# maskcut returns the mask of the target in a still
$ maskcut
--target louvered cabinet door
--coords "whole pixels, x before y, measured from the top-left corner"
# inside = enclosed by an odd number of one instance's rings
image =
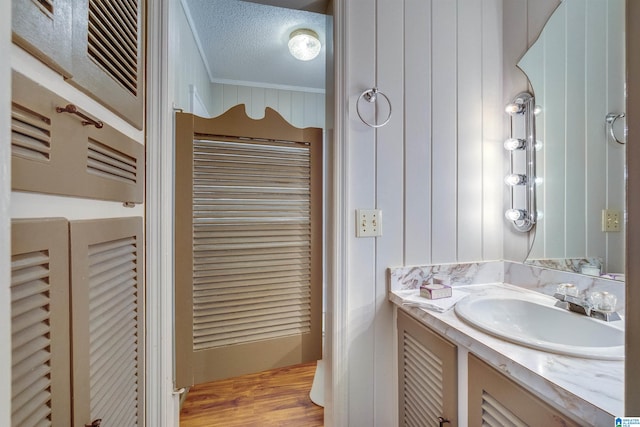
[[[144,108],[144,21],[144,0],[74,0],[73,17],[73,43],[72,47],[73,77],[70,82],[109,108],[138,129],[142,129]]]
[[[472,354],[469,354],[468,366],[469,386],[468,404],[469,408],[469,427],[483,426],[490,427],[512,426],[516,427],[533,426],[576,426],[580,425],[553,408]]]
[[[12,35],[13,41],[43,62],[66,77],[72,77],[71,43],[72,2],[68,0],[12,0]]]
[[[40,219],[36,220],[13,220],[12,226],[11,292],[12,368],[12,391],[11,422],[13,427],[47,426],[69,427],[71,418],[70,397],[70,375],[69,285],[68,260],[68,222],[63,219]]]
[[[399,426],[420,427],[439,426],[439,417],[449,420],[448,426],[457,426],[457,350],[456,346],[447,341],[421,324],[404,312],[399,310],[397,323],[398,331]]]
[[[101,129],[91,125],[83,125],[83,119],[73,114],[56,112],[56,107],[65,107],[68,102],[22,75],[14,71],[12,86],[12,107],[11,111],[12,135],[11,139],[12,157],[12,189],[18,190],[138,203],[143,201],[145,165],[144,160],[144,146],[106,124]]]
[[[72,305],[73,406],[74,426],[81,427],[98,419],[102,420],[101,427],[143,426],[143,363],[143,295],[142,218],[115,218],[117,219],[70,221]]]

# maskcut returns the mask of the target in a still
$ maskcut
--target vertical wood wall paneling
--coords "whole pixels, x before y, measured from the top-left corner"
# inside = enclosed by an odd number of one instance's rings
[[[625,4],[624,0],[607,1],[607,47],[605,61],[610,65],[607,75],[607,97],[608,111],[617,113],[625,111],[625,53],[624,28]],[[625,197],[625,185],[621,185],[625,180],[625,146],[616,143],[605,135],[607,154],[607,207],[624,212],[626,211]],[[624,272],[625,242],[625,221],[622,221],[620,232],[612,232],[607,234],[606,272]],[[616,123],[616,134],[620,140],[624,138],[623,130],[627,120],[621,119]]]
[[[482,0],[482,25],[481,29],[482,49],[481,67],[482,71],[481,91],[482,99],[482,207],[475,210],[482,215],[482,255],[476,259],[493,260],[503,259],[503,253],[502,246],[505,224],[503,201],[504,185],[503,163],[504,155],[503,143],[504,139],[503,124],[506,118],[502,98],[503,75],[502,68],[503,59],[502,50],[502,0]]]
[[[348,174],[346,191],[348,203],[345,207],[348,227],[349,264],[347,278],[346,324],[350,326],[346,340],[349,344],[348,366],[349,404],[348,425],[375,426],[374,413],[375,364],[374,359],[375,344],[376,338],[392,346],[392,337],[377,337],[373,325],[377,314],[375,310],[376,266],[375,238],[355,238],[355,210],[359,208],[370,209],[376,207],[376,132],[361,122],[355,111],[355,102],[362,91],[376,85],[376,0],[349,0],[346,6],[345,47],[347,54],[345,90],[348,95],[348,116],[344,123],[346,134],[347,154],[346,170]],[[362,105],[364,114],[368,110],[369,105]]]
[[[550,20],[550,24],[541,39],[544,47],[534,56],[529,53],[524,68],[528,70],[536,64],[540,64],[538,76],[530,71],[530,77],[537,101],[544,109],[536,119],[538,138],[543,144],[543,150],[538,153],[537,175],[545,179],[539,190],[538,208],[544,215],[537,227],[538,238],[531,258],[553,258],[600,257],[605,259],[607,271],[622,271],[624,254],[624,231],[603,233],[601,227],[601,210],[607,208],[624,211],[624,187],[619,183],[624,181],[624,147],[612,141],[606,133],[604,118],[608,112],[622,112],[624,108],[624,47],[623,32],[624,0],[606,2],[591,0],[584,2],[567,1]],[[541,13],[542,6],[531,4],[530,22]],[[551,21],[561,24],[555,30]]]
[[[397,395],[397,381],[387,368],[393,365],[397,356],[395,347],[389,343],[396,330],[393,320],[393,308],[388,302],[386,276],[386,267],[403,264],[404,231],[404,140],[404,55],[404,50],[397,47],[403,45],[404,33],[404,2],[390,2],[386,0],[378,0],[376,17],[377,47],[377,81],[380,89],[391,99],[393,116],[387,125],[377,129],[376,160],[376,189],[377,207],[382,210],[383,236],[376,238],[376,271],[375,330],[376,336],[385,338],[375,340],[374,357],[374,419],[377,426],[387,426],[394,425],[398,414],[389,408],[389,394]],[[383,120],[388,110],[381,96],[377,102],[378,120]]]
[[[547,113],[545,106],[547,105],[545,97],[545,72],[532,73],[530,70],[528,76],[536,104],[542,107],[542,112],[535,117],[536,135],[536,139],[542,143],[542,150],[536,152],[536,176],[544,177],[546,172],[545,157],[545,150],[547,138],[546,132],[545,119]],[[537,238],[529,256],[532,259],[544,258],[545,248],[545,229],[546,219],[543,217],[538,219],[534,233]],[[544,64],[545,57],[543,48],[527,53],[527,56],[520,63],[523,69],[529,70],[537,66],[535,64]],[[546,211],[545,204],[546,181],[544,180],[536,186],[536,199],[537,211],[544,215]],[[527,251],[521,256],[524,257]],[[517,259],[519,262],[523,259]]]
[[[573,215],[568,213],[585,208],[586,187],[585,182],[585,161],[586,151],[585,142],[586,138],[584,122],[585,88],[585,69],[584,65],[586,53],[585,32],[585,3],[581,2],[575,3],[567,3],[568,15],[577,19],[566,19],[566,35],[567,39],[566,60],[566,109],[565,113],[566,127],[565,131],[566,147],[566,189],[565,200],[567,208],[566,213],[570,215],[565,221],[565,232],[567,236],[565,258],[571,258],[584,257],[586,244],[586,220],[584,215]]]
[[[431,169],[432,161],[431,136],[432,132],[431,113],[432,84],[431,71],[432,44],[430,27],[431,17],[431,0],[405,0],[404,49],[404,65],[405,161],[405,233],[404,265],[427,264],[431,262],[431,228],[432,180]]]
[[[544,212],[545,230],[544,239],[548,258],[563,258],[565,253],[565,242],[564,238],[565,228],[565,176],[564,172],[566,163],[565,149],[563,144],[551,140],[548,134],[557,135],[557,139],[564,138],[565,102],[565,91],[563,78],[553,80],[549,79],[545,80],[545,123],[546,135],[544,148],[545,166],[546,171],[562,171],[558,174],[545,176],[545,205],[553,207]],[[545,44],[554,46],[554,49],[545,49],[545,65],[547,72],[557,76],[564,76],[566,64],[565,60],[566,32],[562,28],[555,31],[545,31]],[[564,14],[555,13],[552,19],[566,20]],[[551,105],[557,106],[557,110],[551,111]]]
[[[212,83],[212,90],[214,101],[210,112],[212,117],[218,116],[234,106],[240,104],[245,104],[247,114],[254,119],[260,119],[264,117],[265,106],[275,110],[287,121],[297,127],[317,127],[324,128],[325,93],[295,91],[269,88],[243,86],[218,83]]]
[[[482,55],[482,3],[475,0],[458,0],[457,15],[457,167],[457,255],[456,260],[461,262],[482,260],[482,227],[483,185],[482,176],[483,140]],[[495,236],[487,236],[489,240]]]
[[[174,76],[175,92],[175,97],[174,102],[176,106],[187,110],[189,106],[189,84],[194,85],[208,111],[211,112],[214,107],[214,98],[211,90],[210,78],[206,67],[204,63],[189,23],[189,19],[182,5],[183,1],[172,2],[173,17],[175,15],[175,31],[172,32],[172,37],[177,38],[176,45],[180,46],[179,61],[175,61],[177,69]]]
[[[431,235],[432,263],[452,262],[456,260],[457,223],[456,225],[457,207],[457,78],[458,73],[457,62],[457,2],[445,0],[433,0],[431,28],[432,40],[432,120],[432,176]]]
[[[266,104],[265,95],[265,90],[260,88],[255,88],[251,87],[251,101],[250,103],[251,109],[248,115],[254,118],[260,118],[264,117],[264,113]]]

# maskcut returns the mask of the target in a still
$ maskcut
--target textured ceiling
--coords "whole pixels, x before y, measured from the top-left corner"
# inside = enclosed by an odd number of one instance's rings
[[[323,90],[325,85],[325,28],[327,16],[321,14],[236,0],[184,0],[184,5],[202,49],[213,81],[220,82],[247,84],[254,82],[267,86],[277,86],[304,88]],[[289,54],[287,46],[290,32],[300,28],[309,28],[317,33],[323,46],[319,56],[310,61],[298,61]]]

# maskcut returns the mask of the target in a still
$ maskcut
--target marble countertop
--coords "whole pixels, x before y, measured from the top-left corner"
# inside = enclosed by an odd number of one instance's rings
[[[613,417],[623,414],[624,404],[624,361],[615,361],[588,359],[544,352],[508,342],[483,332],[469,325],[457,316],[453,308],[441,313],[404,304],[412,296],[416,295],[419,290],[392,290],[389,295],[390,301],[454,343],[472,352],[552,406],[584,423],[596,426],[612,425]],[[494,283],[478,285],[456,286],[456,289],[471,293],[500,292],[518,294],[536,292],[507,284]]]

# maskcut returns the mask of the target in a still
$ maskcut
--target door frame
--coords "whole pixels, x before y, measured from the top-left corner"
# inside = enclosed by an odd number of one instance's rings
[[[11,321],[10,317],[11,309],[10,303],[11,259],[10,219],[11,173],[10,115],[11,95],[11,54],[11,21],[11,2],[3,1],[0,5],[0,52],[4,52],[4,59],[0,64],[0,111],[4,112],[0,118],[0,425],[10,425],[11,421]]]
[[[146,140],[147,152],[146,277],[147,338],[146,385],[146,426],[170,427],[179,425],[180,396],[185,390],[175,390],[174,380],[173,277],[173,184],[174,168],[173,164],[174,110],[170,100],[174,99],[172,85],[174,78],[170,65],[179,47],[172,44],[169,34],[174,25],[174,11],[180,0],[147,0],[147,85]],[[332,81],[334,85],[332,98],[327,98],[327,117],[332,117],[333,129],[327,129],[327,149],[326,227],[326,296],[327,300],[324,356],[325,364],[325,426],[348,425],[347,342],[347,271],[348,261],[346,196],[347,180],[346,168],[348,147],[345,143],[345,123],[347,111],[341,100],[345,99],[345,62],[344,47],[346,0],[334,0],[333,29],[334,48]]]

